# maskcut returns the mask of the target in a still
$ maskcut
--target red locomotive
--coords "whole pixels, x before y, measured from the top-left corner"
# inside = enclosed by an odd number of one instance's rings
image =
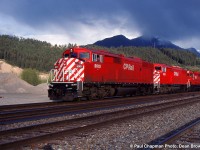
[[[163,64],[154,64],[154,69],[155,67],[154,74],[154,88],[156,92],[163,93],[171,93],[177,91],[189,91],[191,88],[191,83],[192,77],[191,79],[190,75],[192,72],[185,70],[183,68],[176,66],[170,66]]]
[[[196,72],[196,71],[190,74],[191,79],[190,79],[192,87],[192,90],[195,91],[200,90],[200,72]]]
[[[155,64],[148,62],[136,57],[124,57],[124,55],[111,53],[101,50],[92,50],[84,48],[74,47],[67,50],[63,52],[62,58],[58,59],[54,65],[54,69],[51,70],[51,82],[49,85],[48,95],[50,99],[57,100],[57,99],[68,100],[73,100],[77,98],[84,97],[89,99],[102,98],[110,96],[143,95],[155,93],[164,93],[176,91],[186,91],[190,89],[192,84],[196,85],[195,88],[197,88],[200,83],[200,73],[196,72],[187,71],[179,67],[172,66],[168,66],[164,64]],[[195,80],[194,76],[198,76]]]

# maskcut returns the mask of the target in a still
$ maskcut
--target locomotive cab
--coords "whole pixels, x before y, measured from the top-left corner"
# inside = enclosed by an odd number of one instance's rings
[[[90,60],[90,54],[89,50],[88,52],[84,50],[78,49],[80,50],[76,50],[72,48],[70,48],[70,49],[65,51],[63,54],[63,58],[76,58],[81,60],[85,62],[89,62]]]
[[[49,76],[50,82],[48,91],[48,95],[50,99],[55,100],[59,99],[66,100],[73,100],[79,97],[82,97],[83,86],[84,78],[84,73],[85,65],[84,67],[85,62],[89,62],[91,58],[90,57],[90,52],[80,48],[71,48],[63,52],[62,58],[58,59],[54,65],[54,70],[53,68],[50,72],[50,78]]]
[[[162,90],[162,86],[163,82],[165,84],[169,84],[170,80],[168,77],[169,71],[166,71],[170,69],[170,67],[164,64],[154,64],[153,80],[154,88],[155,93],[157,93],[161,91]]]

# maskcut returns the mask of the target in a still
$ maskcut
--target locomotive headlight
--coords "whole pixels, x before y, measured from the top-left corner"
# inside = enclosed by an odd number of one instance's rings
[[[68,87],[68,84],[66,84],[66,87]]]

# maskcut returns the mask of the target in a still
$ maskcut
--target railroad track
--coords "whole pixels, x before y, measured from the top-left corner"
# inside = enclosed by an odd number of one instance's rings
[[[68,106],[81,105],[85,103],[85,101],[75,102],[68,102],[58,101],[60,102],[55,101],[53,102],[36,103],[26,104],[8,105],[4,105],[0,106],[0,114],[1,112],[16,111],[21,111],[23,108],[23,110],[36,109],[45,108],[55,106],[62,106],[64,105]],[[157,98],[155,99],[166,98],[174,98],[178,97],[183,96],[183,97],[188,96],[200,95],[200,92],[187,92],[189,93],[184,93],[168,94],[158,95],[140,96],[132,97],[120,98],[116,98],[100,100],[86,101],[87,105],[88,104],[105,102],[106,101],[114,101],[130,99],[133,100],[139,99],[140,100],[145,99],[146,102],[147,98],[151,101],[151,100]]]
[[[144,115],[148,115],[157,113],[177,107],[182,107],[182,106],[190,104],[199,102],[199,97],[189,97],[191,98],[179,99],[174,101],[162,103],[160,104],[154,104],[137,108],[124,110],[95,115],[80,118],[70,119],[62,121],[55,122],[37,125],[30,126],[19,128],[2,131],[0,133],[0,149],[6,149],[22,146],[27,146],[31,144],[35,144],[51,140],[60,138],[74,134],[79,133],[86,130],[90,130],[95,128],[99,128],[104,126],[107,125],[123,121],[127,119],[135,119]]]
[[[180,127],[179,128],[172,131],[150,142],[148,145],[159,145],[164,148],[171,149],[200,149],[200,117]]]
[[[63,102],[47,103],[25,104],[21,105],[1,106],[0,109],[0,125],[4,125],[14,123],[28,121],[42,119],[56,117],[62,116],[70,114],[76,114],[86,112],[97,111],[97,110],[114,108],[128,106],[136,104],[140,104],[154,101],[158,101],[175,98],[180,98],[180,95],[185,96],[185,93],[177,94],[167,95],[157,95],[141,97],[116,98],[116,99],[97,100],[95,101],[86,101],[75,103],[66,102],[68,103]],[[187,93],[187,97],[191,97],[198,96],[199,93],[193,93],[195,92],[191,93]]]

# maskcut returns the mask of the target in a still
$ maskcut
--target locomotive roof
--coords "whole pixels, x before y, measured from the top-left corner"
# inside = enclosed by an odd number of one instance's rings
[[[141,58],[133,56],[131,57],[126,57],[122,54],[116,54],[109,52],[105,50],[97,50],[85,48],[79,47],[73,47],[75,48],[70,48],[66,50],[67,51],[71,49],[76,50],[74,51],[78,50],[77,51],[81,50],[88,51],[101,55],[107,55],[105,56],[115,57],[128,59],[133,60],[133,59],[139,61],[145,61],[141,59]],[[65,51],[63,52],[65,53]]]
[[[108,55],[114,57],[124,57],[124,55],[122,54],[117,54],[111,53],[105,50],[97,50],[84,48],[80,48],[80,49],[84,49],[85,50],[90,51],[97,54]]]
[[[154,62],[154,66],[158,66],[167,67],[173,69],[179,70],[183,70],[187,71],[187,69],[185,69],[179,66],[173,66],[165,64],[155,63]]]

